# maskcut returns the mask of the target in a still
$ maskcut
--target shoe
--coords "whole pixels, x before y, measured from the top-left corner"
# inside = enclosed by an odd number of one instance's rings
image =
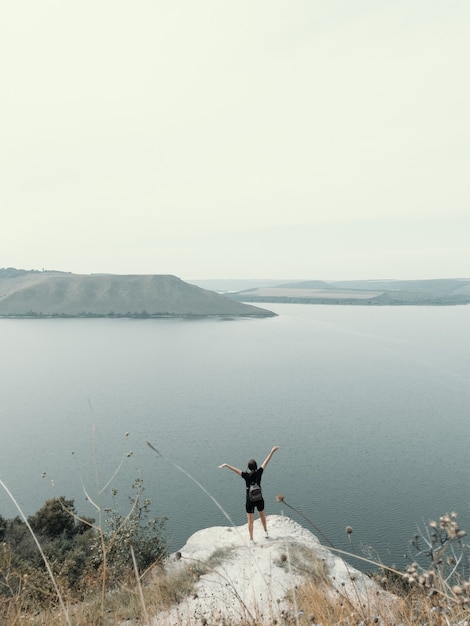
[[[265,538],[269,538],[269,536],[268,532],[265,532]]]

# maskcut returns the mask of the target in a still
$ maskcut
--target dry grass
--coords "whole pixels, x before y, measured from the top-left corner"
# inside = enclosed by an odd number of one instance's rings
[[[301,575],[315,584],[326,581],[328,572],[325,562],[313,551],[295,541],[295,543],[289,544],[289,555],[282,555],[281,566],[288,565],[292,573]]]
[[[284,624],[335,626],[365,626],[376,624],[383,626],[467,626],[470,622],[470,611],[467,605],[458,601],[459,594],[451,598],[414,585],[408,585],[405,579],[397,577],[382,577],[382,584],[393,596],[392,602],[371,597],[360,606],[353,605],[346,594],[334,589],[328,578],[325,563],[309,550],[293,544],[276,565],[289,568],[294,572],[305,575],[305,582],[295,589],[295,597],[291,596],[293,609],[291,614],[285,616]],[[131,620],[134,625],[151,624],[152,618],[194,592],[194,587],[200,577],[231,556],[223,551],[214,553],[213,558],[203,563],[198,561],[186,563],[184,567],[167,569],[157,566],[138,579],[138,583],[132,574],[115,589],[107,592],[103,603],[100,589],[92,586],[84,601],[79,603],[71,603],[65,595],[66,614],[58,607],[40,611],[23,602],[21,593],[0,604],[0,623],[4,626],[99,626],[113,626]],[[250,624],[245,620],[237,624],[224,622],[225,626],[256,626],[256,621]]]
[[[100,589],[91,590],[83,602],[67,603],[67,616],[58,607],[40,610],[23,602],[21,595],[5,600],[0,605],[0,623],[4,626],[64,626],[70,623],[74,626],[112,626],[128,620],[136,620],[138,624],[148,623],[147,615],[154,615],[166,609],[192,592],[196,579],[193,571],[188,569],[169,576],[162,569],[157,569],[147,576],[147,580],[141,584],[137,584],[135,578],[131,576],[117,588],[107,592],[103,603]],[[141,590],[144,598],[144,606],[142,605]]]
[[[183,567],[169,571],[157,566],[149,571],[138,581],[131,575],[117,588],[107,592],[103,605],[101,591],[98,587],[90,591],[84,601],[66,604],[67,615],[57,607],[51,609],[39,610],[33,606],[24,603],[20,594],[0,604],[0,625],[5,626],[65,626],[70,623],[74,626],[113,626],[131,620],[139,625],[151,623],[149,616],[154,616],[176,604],[194,592],[195,586],[199,578],[230,556],[227,551],[216,551],[207,562],[196,561],[186,563]]]
[[[320,625],[325,626],[366,626],[377,624],[384,626],[468,626],[470,622],[470,610],[457,604],[451,607],[443,608],[436,599],[419,589],[412,589],[404,594],[397,588],[398,595],[394,596],[391,602],[386,601],[381,604],[375,601],[358,607],[352,605],[348,598],[339,591],[332,591],[331,585],[326,582],[316,583],[308,579],[303,585],[296,589],[296,595],[298,610],[298,616],[297,625],[302,626]]]

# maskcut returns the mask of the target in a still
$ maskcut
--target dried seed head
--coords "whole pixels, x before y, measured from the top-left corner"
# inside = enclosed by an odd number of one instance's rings
[[[182,556],[181,552],[177,551],[179,552],[176,552],[175,556],[176,560],[180,560],[182,557]]]
[[[345,529],[346,534],[351,535],[353,531],[352,527],[351,526],[347,526]]]
[[[283,502],[284,500],[284,495],[281,493],[279,493],[278,495],[277,493],[276,500],[279,502]]]

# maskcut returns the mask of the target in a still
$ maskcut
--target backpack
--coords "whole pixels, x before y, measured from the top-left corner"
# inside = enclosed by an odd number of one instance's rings
[[[249,499],[251,502],[255,502],[259,501],[263,498],[260,485],[256,483],[254,483],[249,486]]]

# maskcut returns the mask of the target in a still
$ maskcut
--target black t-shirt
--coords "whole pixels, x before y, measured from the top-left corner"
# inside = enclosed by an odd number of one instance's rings
[[[250,485],[256,483],[259,485],[261,484],[261,478],[264,470],[262,466],[254,472],[242,472],[241,476],[245,481],[246,485],[247,495],[248,497],[248,492]]]

